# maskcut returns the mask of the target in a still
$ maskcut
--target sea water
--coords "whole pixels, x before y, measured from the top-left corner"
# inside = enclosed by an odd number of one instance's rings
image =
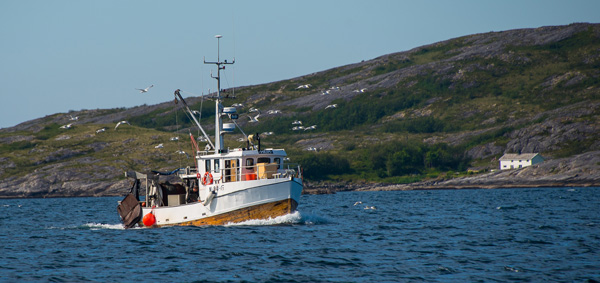
[[[508,281],[575,282],[600,281],[600,188],[524,188],[520,189],[363,192],[345,192],[329,195],[302,195],[297,213],[269,220],[258,220],[234,225],[195,227],[174,227],[150,229],[122,229],[116,209],[118,197],[0,200],[0,281],[9,282],[33,281],[38,282],[212,282],[459,282],[504,282]]]

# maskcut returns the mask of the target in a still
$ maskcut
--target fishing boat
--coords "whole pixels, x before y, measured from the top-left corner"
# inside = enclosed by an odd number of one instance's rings
[[[235,63],[235,58],[232,62],[220,61],[219,54],[215,63],[204,60],[204,64],[217,64],[217,76],[210,75],[216,80],[218,88],[215,97],[215,127],[214,142],[209,137],[180,93],[179,88],[174,92],[175,102],[194,123],[202,133],[207,144],[201,151],[190,131],[190,138],[195,150],[195,165],[176,169],[170,172],[141,172],[131,171],[125,172],[125,177],[132,179],[132,186],[123,200],[118,203],[117,210],[125,227],[157,227],[179,225],[220,225],[256,219],[267,219],[289,214],[296,210],[303,187],[301,166],[288,164],[285,149],[261,148],[259,134],[247,136],[236,122],[238,115],[236,107],[225,107],[223,103],[225,98],[221,96],[220,73],[226,65]],[[247,144],[242,148],[225,148],[224,135],[232,133],[238,128],[244,136]],[[216,35],[218,41],[222,36]]]

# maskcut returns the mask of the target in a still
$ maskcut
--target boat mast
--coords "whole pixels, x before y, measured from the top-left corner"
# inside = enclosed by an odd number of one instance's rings
[[[221,96],[220,75],[220,71],[225,69],[224,65],[231,64],[235,64],[235,57],[232,62],[227,62],[227,59],[222,62],[220,60],[220,39],[223,35],[215,35],[215,38],[217,38],[218,44],[218,57],[216,62],[207,62],[204,58],[204,64],[217,64],[217,77],[213,76],[211,71],[211,77],[217,80],[217,84],[218,86],[217,91],[217,95],[215,103],[215,154],[221,153],[224,148],[224,133],[222,130],[223,123],[221,118],[222,112],[223,107],[221,103],[222,98]]]

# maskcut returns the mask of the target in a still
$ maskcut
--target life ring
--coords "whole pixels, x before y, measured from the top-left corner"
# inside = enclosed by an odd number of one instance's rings
[[[201,179],[202,176],[201,173],[198,172],[196,175],[197,177],[197,179]]]
[[[205,185],[209,185],[213,184],[213,177],[211,173],[207,171],[204,175],[202,179],[202,184]]]

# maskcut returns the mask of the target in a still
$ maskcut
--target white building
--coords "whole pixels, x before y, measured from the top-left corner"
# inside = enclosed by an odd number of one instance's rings
[[[533,165],[539,163],[543,162],[545,160],[537,153],[525,153],[523,154],[505,154],[499,159],[500,163],[500,169],[503,170],[510,169],[521,168]]]

